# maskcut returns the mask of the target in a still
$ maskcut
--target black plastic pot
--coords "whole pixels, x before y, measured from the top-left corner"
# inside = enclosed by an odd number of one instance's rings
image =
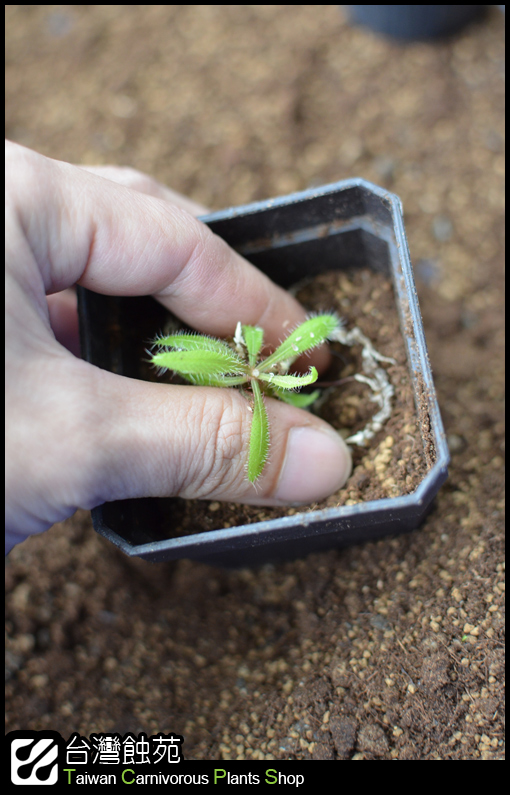
[[[279,284],[287,288],[302,279],[326,270],[367,267],[387,275],[393,285],[424,444],[434,447],[435,462],[414,494],[321,510],[225,529],[201,532],[183,537],[171,538],[172,499],[137,499],[107,503],[91,511],[95,529],[130,555],[156,561],[189,558],[216,565],[246,566],[370,540],[415,529],[423,519],[447,473],[449,456],[430,370],[403,223],[401,203],[397,196],[361,179],[353,179],[266,201],[228,209],[201,218],[204,223]],[[83,357],[97,366],[132,378],[141,378],[145,343],[168,320],[168,311],[151,298],[118,298],[79,290],[79,303]]]
[[[364,26],[374,31],[398,40],[407,41],[415,41],[436,39],[453,35],[470,23],[481,18],[487,9],[486,5],[347,5],[349,19],[354,23]]]

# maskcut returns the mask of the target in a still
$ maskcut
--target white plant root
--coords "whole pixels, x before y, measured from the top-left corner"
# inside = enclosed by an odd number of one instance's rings
[[[386,362],[392,364],[397,364],[394,359],[380,355],[369,340],[357,326],[348,332],[341,326],[328,338],[333,341],[337,341],[346,346],[362,345],[362,367],[365,374],[354,374],[354,379],[369,386],[372,392],[371,400],[379,405],[380,409],[372,418],[363,430],[349,437],[345,441],[362,447],[381,430],[384,424],[391,415],[392,409],[392,398],[394,394],[394,389],[385,370],[378,366],[377,362]]]

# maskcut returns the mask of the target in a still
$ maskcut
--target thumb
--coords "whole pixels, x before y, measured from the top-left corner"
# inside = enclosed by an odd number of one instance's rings
[[[248,481],[246,467],[252,417],[248,400],[234,389],[154,384],[126,379],[103,371],[105,386],[100,390],[107,405],[117,407],[107,435],[103,437],[99,459],[103,462],[94,503],[128,498],[178,496],[186,498],[212,499],[263,505],[305,504],[322,499],[342,487],[351,471],[350,451],[341,437],[331,426],[305,411],[269,398],[266,402],[270,425],[270,448],[268,462],[255,485]]]

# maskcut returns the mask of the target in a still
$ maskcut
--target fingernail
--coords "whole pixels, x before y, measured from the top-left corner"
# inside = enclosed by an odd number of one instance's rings
[[[327,430],[323,431],[309,426],[291,428],[288,437],[286,455],[274,497],[286,503],[298,502],[304,504],[320,500],[330,495],[342,487],[349,476],[352,466],[350,450],[339,434]]]

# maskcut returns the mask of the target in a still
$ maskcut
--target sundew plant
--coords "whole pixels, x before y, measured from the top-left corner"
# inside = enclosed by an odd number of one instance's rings
[[[338,333],[341,328],[340,318],[333,314],[321,314],[309,318],[291,333],[272,354],[266,357],[262,356],[264,331],[260,327],[238,324],[232,342],[183,331],[157,338],[154,343],[157,349],[151,356],[150,362],[162,371],[172,370],[194,385],[222,387],[238,387],[250,401],[253,415],[250,434],[247,468],[248,480],[254,483],[262,473],[268,456],[270,440],[268,416],[264,401],[264,397],[272,397],[301,408],[309,406],[319,395],[319,390],[306,394],[299,394],[296,390],[314,383],[319,376],[314,366],[304,375],[289,374],[288,370],[299,356],[310,351]]]

